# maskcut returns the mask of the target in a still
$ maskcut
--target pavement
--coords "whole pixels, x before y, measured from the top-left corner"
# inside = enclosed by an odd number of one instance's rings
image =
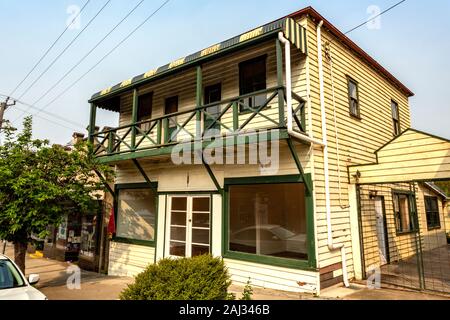
[[[33,274],[39,274],[40,280],[35,287],[48,297],[49,300],[115,300],[119,299],[120,292],[127,287],[127,285],[133,283],[134,279],[127,277],[114,277],[87,271],[80,270],[80,286],[76,289],[72,264],[44,258],[38,254],[31,255],[27,254],[26,261],[26,276]],[[13,257],[13,248],[9,245],[6,251],[6,256]],[[67,285],[68,280],[71,288]]]
[[[49,300],[118,300],[121,291],[127,287],[127,285],[133,283],[134,279],[127,277],[116,277],[80,270],[80,288],[69,289],[75,282],[71,281],[73,278],[73,272],[69,272],[73,266],[69,263],[47,259],[38,254],[31,255],[27,254],[26,263],[26,275],[36,273],[40,275],[40,281],[35,287],[47,296]],[[320,297],[316,297],[311,295],[287,292],[275,290],[258,288],[253,288],[253,300],[450,300],[450,295],[441,295],[429,293],[423,293],[415,291],[401,290],[394,288],[386,288],[370,290],[362,283],[352,283],[350,287],[346,288],[341,285],[337,285],[333,287],[322,290]],[[243,291],[244,286],[232,285],[229,290],[239,299]],[[9,257],[13,257],[13,248],[9,244],[6,253]],[[69,280],[69,287],[67,284]]]

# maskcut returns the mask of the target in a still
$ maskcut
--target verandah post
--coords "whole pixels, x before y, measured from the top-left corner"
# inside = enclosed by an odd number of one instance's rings
[[[276,50],[277,72],[277,83],[279,87],[281,87],[284,85],[283,76],[283,54],[282,45],[279,39],[277,37],[276,42]],[[279,111],[279,127],[284,127],[286,126],[285,121],[285,114],[284,105],[285,107],[284,98],[284,93],[283,88],[281,88],[279,89],[278,89]]]
[[[202,104],[203,87],[203,83],[202,66],[198,65],[197,68],[196,90],[196,104],[197,108],[200,108]],[[201,114],[202,114],[201,110],[197,110],[196,115],[196,139],[200,139],[202,134],[201,121]]]
[[[97,106],[93,103],[91,103],[90,112],[90,120],[88,129],[89,135],[89,142],[93,144],[94,142],[95,126],[96,122],[96,118]]]
[[[133,93],[133,97],[132,116],[132,121],[131,140],[131,147],[133,151],[135,150],[136,146],[136,125],[138,113],[138,90],[136,89],[134,89]]]

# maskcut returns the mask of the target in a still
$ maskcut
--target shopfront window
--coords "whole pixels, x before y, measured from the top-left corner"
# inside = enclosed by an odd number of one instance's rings
[[[117,215],[117,224],[116,237],[133,240],[154,241],[155,239],[156,215],[156,193],[151,189],[123,189],[119,191]]]
[[[234,185],[229,186],[229,240],[228,247],[230,251],[248,254],[300,260],[308,260],[307,229],[305,195],[305,186],[301,183],[276,184]]]

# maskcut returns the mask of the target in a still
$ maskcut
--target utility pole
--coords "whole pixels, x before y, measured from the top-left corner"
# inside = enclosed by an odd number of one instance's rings
[[[11,106],[14,106],[16,103],[17,102],[13,100],[13,102],[11,103],[8,101],[12,100],[8,97],[7,97],[5,102],[0,102],[0,133],[3,126],[4,116],[5,111]]]

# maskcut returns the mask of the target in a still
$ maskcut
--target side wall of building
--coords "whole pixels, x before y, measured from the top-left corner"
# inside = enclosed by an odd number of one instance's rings
[[[347,264],[350,277],[354,277],[350,216],[350,211],[356,212],[355,208],[348,208],[349,202],[347,170],[348,165],[371,163],[375,161],[375,151],[394,137],[391,107],[391,99],[399,104],[402,131],[410,127],[410,111],[408,103],[408,97],[399,90],[326,30],[322,28],[322,42],[323,48],[322,57],[324,64],[324,82],[329,158],[329,166],[333,235],[335,243],[344,243],[347,253]],[[315,211],[317,222],[317,240],[319,259],[319,267],[336,269],[334,276],[339,277],[342,273],[340,269],[341,258],[339,252],[330,252],[327,245],[327,231],[325,201],[324,157],[321,149],[317,147],[315,151],[314,164]],[[318,54],[316,23],[307,17],[309,67],[310,71],[310,97],[312,109],[312,130],[315,138],[322,139]],[[360,119],[351,116],[349,111],[348,76],[358,82],[361,117]],[[331,53],[333,64],[332,68],[326,53],[327,47]]]

